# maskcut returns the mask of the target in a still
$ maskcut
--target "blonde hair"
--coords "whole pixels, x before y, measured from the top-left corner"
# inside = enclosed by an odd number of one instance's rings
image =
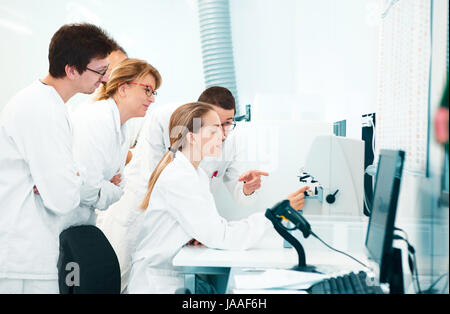
[[[145,61],[131,58],[127,58],[119,63],[112,71],[109,79],[107,83],[101,87],[100,91],[96,97],[96,100],[105,100],[110,98],[118,91],[119,87],[128,82],[134,81],[144,77],[147,75],[152,75],[155,80],[155,85],[154,89],[157,90],[160,86],[162,82],[161,76],[157,69],[156,69]]]
[[[175,110],[171,116],[169,126],[170,144],[170,148],[164,155],[154,170],[149,180],[147,192],[140,206],[141,210],[145,210],[148,206],[151,194],[156,183],[163,170],[173,161],[176,151],[181,151],[185,143],[187,133],[190,132],[196,133],[199,129],[194,129],[194,119],[198,118],[202,119],[202,126],[203,124],[203,117],[209,112],[215,109],[209,104],[201,102],[193,102],[181,106]],[[181,130],[181,132],[177,131]]]

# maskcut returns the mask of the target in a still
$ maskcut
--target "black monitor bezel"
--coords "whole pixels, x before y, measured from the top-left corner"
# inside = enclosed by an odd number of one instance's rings
[[[400,190],[401,177],[402,175],[405,156],[404,151],[398,150],[381,149],[380,152],[379,159],[384,157],[393,158],[395,161],[395,175],[390,197],[388,215],[386,222],[384,239],[383,244],[381,260],[379,266],[379,283],[385,283],[389,282],[390,276],[391,262],[393,250],[393,239],[395,227],[395,223],[398,201]],[[372,208],[366,235],[365,246],[369,254],[373,257],[372,252],[368,246],[369,235],[371,230],[372,216],[374,208]],[[379,166],[381,160],[379,160],[376,176],[375,186],[373,196],[374,199],[377,194],[377,188],[379,172],[380,172]],[[374,204],[373,199],[371,204]]]

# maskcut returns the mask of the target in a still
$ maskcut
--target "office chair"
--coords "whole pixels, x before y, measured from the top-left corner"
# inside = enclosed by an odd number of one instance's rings
[[[63,231],[60,235],[60,253],[58,263],[58,278],[60,294],[120,294],[121,284],[121,277],[118,259],[111,245],[101,230],[94,226],[89,225],[71,227]]]

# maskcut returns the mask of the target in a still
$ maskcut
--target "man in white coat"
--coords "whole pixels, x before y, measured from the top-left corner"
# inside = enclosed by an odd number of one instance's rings
[[[108,56],[115,46],[115,42],[101,29],[91,24],[71,24],[62,26],[53,36],[49,48],[49,73],[45,78],[35,81],[12,98],[0,114],[0,293],[59,293],[57,263],[59,252],[59,235],[66,222],[66,217],[81,204],[95,207],[101,193],[100,187],[87,185],[79,174],[73,158],[72,145],[72,128],[65,103],[74,95],[78,93],[92,94],[101,83],[108,67]]]
[[[244,152],[240,139],[232,132],[236,125],[234,118],[236,110],[234,97],[230,91],[224,87],[214,86],[205,90],[199,97],[198,101],[212,104],[218,114],[221,121],[221,128],[224,136],[223,143],[223,155],[218,158],[210,158],[203,160],[200,166],[207,174],[210,179],[211,192],[216,192],[223,181],[234,199],[240,205],[252,204],[256,199],[257,191],[261,186],[261,176],[268,176],[268,173],[257,170],[251,170],[244,172],[243,163],[245,159]],[[127,169],[127,179],[130,185],[140,194],[145,192],[148,180],[153,170],[170,146],[169,131],[169,121],[172,114],[181,104],[171,104],[173,105],[162,106],[147,114],[135,151],[133,158]],[[177,136],[177,133],[170,136]]]

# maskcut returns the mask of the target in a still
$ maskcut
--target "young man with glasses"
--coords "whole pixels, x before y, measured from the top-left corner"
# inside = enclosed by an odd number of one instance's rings
[[[59,293],[57,264],[59,252],[59,236],[65,220],[80,204],[95,206],[101,192],[100,187],[87,185],[84,178],[80,176],[73,158],[72,146],[73,140],[71,123],[66,106],[67,101],[77,93],[92,94],[105,78],[108,67],[108,56],[116,44],[102,29],[90,24],[72,24],[63,26],[53,35],[49,48],[49,74],[42,79],[37,80],[14,96],[0,114],[0,293]]]
[[[207,89],[199,96],[198,101],[212,104],[219,116],[224,137],[223,144],[223,153],[220,158],[204,159],[200,165],[207,173],[210,178],[211,188],[213,193],[218,189],[221,181],[223,181],[236,202],[242,205],[251,204],[256,198],[255,192],[261,187],[261,176],[268,176],[268,173],[257,170],[244,171],[242,162],[245,160],[243,148],[233,131],[236,125],[234,118],[236,110],[235,100],[231,92],[224,87],[214,86]],[[147,114],[135,152],[135,156],[128,167],[131,174],[127,178],[131,185],[135,185],[138,194],[146,189],[148,178],[170,145],[168,130],[170,116],[180,104],[174,104],[160,107]],[[135,178],[136,174],[140,179]]]

